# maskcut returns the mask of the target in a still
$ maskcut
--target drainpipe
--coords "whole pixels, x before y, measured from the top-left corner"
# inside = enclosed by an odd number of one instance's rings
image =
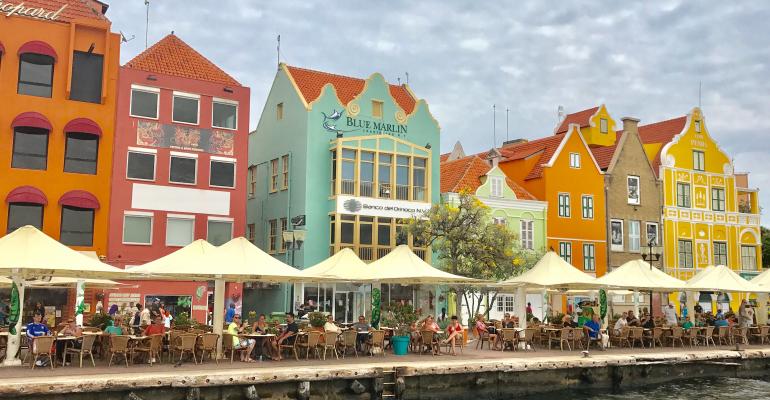
[[[288,155],[288,177],[287,188],[287,207],[286,211],[287,225],[287,229],[291,223],[291,175],[293,171],[292,158],[292,153],[290,150],[287,155]],[[296,286],[292,283],[290,288],[284,297],[284,309],[289,310],[293,310],[294,286]],[[285,254],[285,263],[288,264],[289,256],[288,250]],[[292,226],[291,230],[294,230],[293,224]],[[293,242],[291,246],[296,246]],[[281,236],[283,233],[281,231]],[[293,252],[297,250],[292,250]]]

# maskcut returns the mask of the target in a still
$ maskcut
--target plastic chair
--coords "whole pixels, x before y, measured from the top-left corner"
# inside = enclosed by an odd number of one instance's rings
[[[84,335],[82,339],[81,347],[79,349],[71,347],[65,347],[64,352],[62,356],[62,366],[64,366],[67,354],[79,355],[79,367],[82,368],[83,364],[83,359],[84,355],[89,355],[93,367],[95,367],[95,364],[92,352],[93,346],[96,339],[96,335],[90,335]]]

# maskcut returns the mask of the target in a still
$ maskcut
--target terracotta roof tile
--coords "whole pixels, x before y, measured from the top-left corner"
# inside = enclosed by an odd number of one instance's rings
[[[640,126],[638,128],[641,139],[644,144],[649,144],[658,143],[662,145],[652,161],[653,170],[657,176],[661,162],[660,156],[663,146],[672,140],[672,138],[683,131],[687,118],[686,116],[682,116],[676,118]]]
[[[56,22],[71,22],[78,19],[91,19],[108,22],[108,20],[103,13],[103,3],[93,0],[23,0],[24,7],[31,7],[36,8],[41,7],[49,11],[58,11],[63,5],[67,6],[59,15]],[[22,3],[20,1],[13,3]]]
[[[509,187],[513,190],[519,200],[537,200],[534,195],[530,193],[520,185],[509,178],[506,178],[506,181]]]
[[[452,153],[443,153],[445,154],[440,154],[440,162],[444,162],[448,159],[451,154]]]
[[[440,166],[441,170],[441,193],[451,192],[456,193],[463,189],[474,191],[478,189],[482,184],[481,177],[485,176],[491,169],[488,163],[481,158],[483,154],[473,155],[447,162],[442,162]],[[537,200],[534,196],[517,183],[506,177],[506,182],[516,195],[518,199],[525,200]]]
[[[594,146],[590,148],[590,149],[600,168],[604,171],[606,171],[613,157],[614,153],[617,148],[617,140],[614,145],[608,146]]]
[[[323,88],[326,84],[332,84],[336,91],[339,98],[343,104],[347,104],[363,91],[366,81],[363,79],[344,76],[286,65],[287,69],[296,83],[306,102],[310,103],[319,97]],[[389,90],[391,95],[399,106],[409,115],[414,109],[416,104],[416,100],[407,89],[405,85],[395,85],[389,84]]]
[[[588,126],[590,117],[595,114],[599,107],[599,106],[573,113],[567,115],[555,131],[555,133],[566,133],[568,129],[570,124],[578,124],[582,128]]]
[[[566,135],[555,135],[519,144],[501,148],[501,152],[504,159],[511,160],[516,160],[525,158],[540,153],[540,158],[533,168],[525,178],[525,180],[538,178],[542,176],[543,169],[542,164],[548,163]]]
[[[241,84],[174,34],[170,34],[165,37],[126,63],[124,67],[150,72],[204,81],[237,86],[241,86]]]

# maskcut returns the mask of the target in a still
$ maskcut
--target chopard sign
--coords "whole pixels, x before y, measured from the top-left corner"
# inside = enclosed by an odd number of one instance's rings
[[[0,13],[4,14],[8,17],[15,15],[47,20],[56,21],[61,13],[67,6],[65,3],[58,11],[48,10],[41,7],[25,7],[25,3],[23,2],[17,4],[6,2],[0,0]]]

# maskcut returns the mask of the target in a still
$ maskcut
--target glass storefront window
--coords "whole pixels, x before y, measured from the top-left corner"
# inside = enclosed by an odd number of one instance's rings
[[[425,201],[425,187],[426,167],[427,163],[425,158],[419,158],[415,157],[413,160],[414,165],[413,168],[413,183],[412,181],[413,189],[413,200],[421,201]]]
[[[360,181],[359,196],[373,197],[374,177],[374,153],[365,151],[361,151],[360,177],[359,180]]]
[[[342,173],[341,190],[342,194],[347,194],[351,195],[355,194],[355,176],[356,150],[344,149],[342,151]]]
[[[391,198],[392,192],[392,179],[391,175],[392,159],[393,156],[388,154],[380,154],[379,157],[378,176],[379,192],[379,198]]]
[[[409,156],[397,156],[396,183],[396,198],[402,200],[408,200],[409,196],[408,190],[409,190]]]
[[[341,243],[348,244],[354,244],[355,217],[353,216],[343,215],[341,219]]]

